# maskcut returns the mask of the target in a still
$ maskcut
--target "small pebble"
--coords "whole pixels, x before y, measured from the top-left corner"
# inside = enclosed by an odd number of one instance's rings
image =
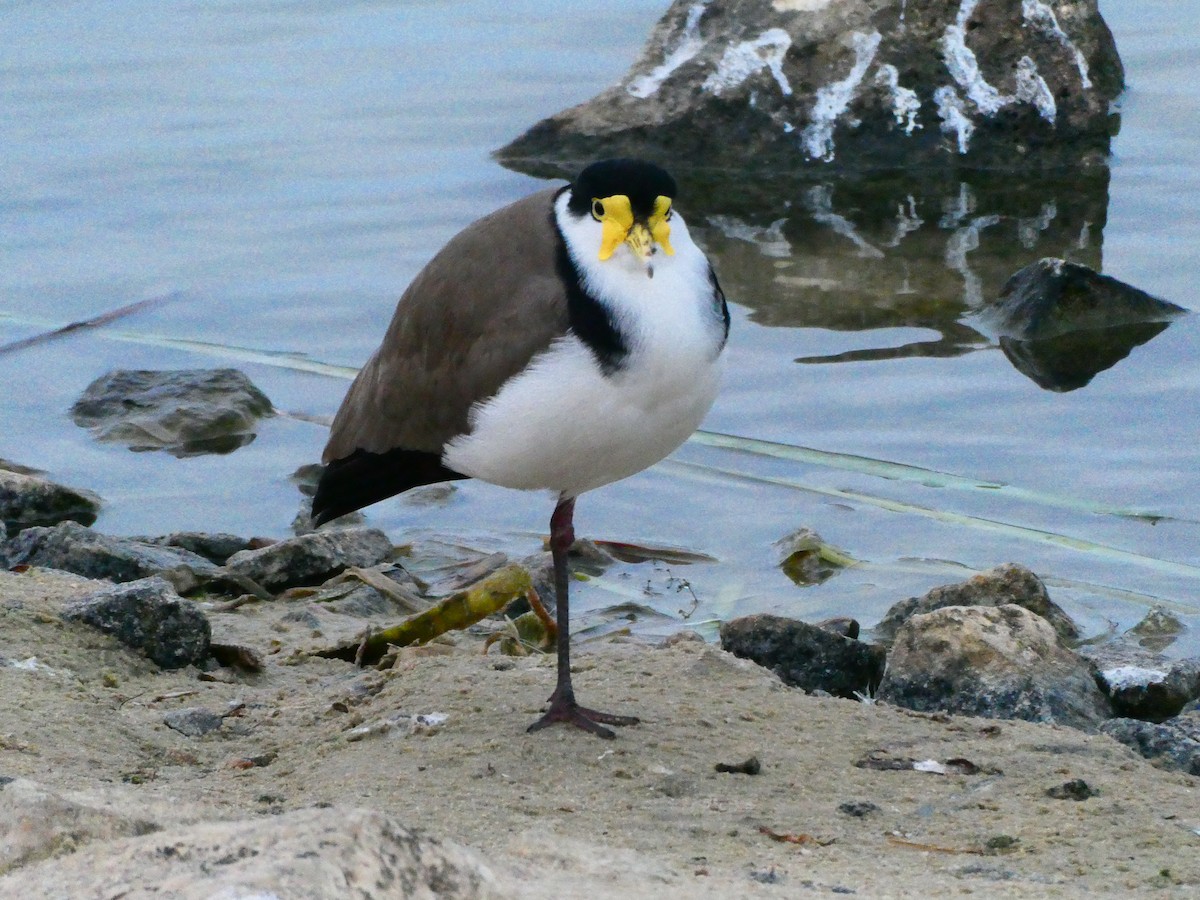
[[[1097,795],[1098,792],[1093,789],[1082,779],[1074,779],[1057,786],[1052,787],[1046,790],[1046,795],[1051,798],[1065,800],[1083,801]]]
[[[847,815],[854,817],[864,817],[870,814],[880,811],[880,807],[869,801],[852,801],[840,804],[838,810]]]
[[[757,756],[752,756],[743,762],[735,764],[721,763],[717,763],[714,768],[718,773],[729,773],[753,775],[759,774],[761,770],[761,765]]]
[[[691,630],[685,630],[668,636],[659,644],[659,648],[664,649],[683,644],[705,644],[704,638],[696,632]]]
[[[164,723],[173,730],[190,737],[200,737],[221,727],[224,717],[203,707],[192,707],[168,712],[163,717]]]

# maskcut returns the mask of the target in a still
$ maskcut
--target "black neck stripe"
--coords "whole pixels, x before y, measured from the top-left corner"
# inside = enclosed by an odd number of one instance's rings
[[[556,268],[566,292],[570,330],[588,347],[605,375],[612,375],[622,367],[629,352],[629,347],[608,307],[587,292],[583,285],[578,267],[572,259],[553,211],[551,215],[557,240],[556,255]]]

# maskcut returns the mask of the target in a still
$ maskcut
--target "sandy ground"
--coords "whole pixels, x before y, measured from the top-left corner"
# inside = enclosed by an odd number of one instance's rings
[[[1108,737],[1052,726],[917,714],[885,706],[812,697],[784,686],[768,671],[697,642],[659,649],[633,643],[595,643],[578,652],[576,688],[585,704],[644,718],[608,742],[566,727],[526,734],[553,685],[553,659],[483,656],[480,640],[467,636],[437,655],[413,656],[384,672],[296,652],[320,636],[265,604],[213,615],[214,639],[257,647],[266,655],[264,672],[205,682],[194,668],[167,673],[90,628],[57,620],[63,599],[96,589],[95,582],[35,569],[0,575],[0,776],[22,778],[166,826],[215,819],[254,818],[325,803],[383,810],[403,823],[475,848],[526,897],[792,897],[834,893],[871,897],[1186,897],[1200,893],[1200,780],[1154,768]],[[201,737],[186,737],[162,723],[169,711],[198,705],[220,712],[244,704],[221,728]],[[943,774],[855,765],[865,759],[970,760],[976,774]],[[1083,801],[1051,799],[1046,790],[1080,777],[1099,794]],[[444,714],[444,725],[415,734],[400,716]],[[762,763],[758,775],[718,773],[716,763],[740,763],[753,755]],[[19,886],[19,870],[0,880],[0,897]],[[874,804],[861,816],[840,809],[844,804]]]

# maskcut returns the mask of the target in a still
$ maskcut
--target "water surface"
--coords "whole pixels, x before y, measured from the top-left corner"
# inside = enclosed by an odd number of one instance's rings
[[[0,356],[0,455],[102,493],[107,503],[97,527],[122,534],[201,529],[284,536],[299,500],[289,474],[318,457],[325,431],[302,417],[332,415],[347,381],[262,361],[262,352],[301,353],[328,364],[358,366],[376,345],[401,289],[448,238],[474,218],[543,184],[495,164],[489,153],[541,118],[592,96],[626,71],[665,3],[573,4],[570,17],[553,0],[495,3],[71,3],[5,4],[0,37],[0,344],[151,296],[171,298],[112,327]],[[863,188],[834,182],[780,187],[783,211],[697,208],[688,221],[711,254],[735,309],[728,382],[706,429],[818,450],[797,460],[691,443],[665,465],[581,499],[576,525],[583,535],[682,546],[715,557],[714,564],[622,566],[579,590],[579,609],[599,612],[627,600],[663,613],[635,626],[669,631],[694,604],[690,622],[767,609],[808,618],[847,613],[873,623],[892,602],[1005,561],[1021,561],[1050,580],[1052,593],[1091,632],[1134,624],[1149,604],[1166,604],[1195,626],[1200,620],[1200,568],[1197,317],[1180,319],[1076,390],[1046,390],[1020,371],[973,314],[1017,268],[1048,254],[1076,259],[1193,310],[1200,263],[1200,85],[1200,15],[1187,4],[1103,3],[1128,73],[1110,176],[1000,186],[973,176]],[[230,455],[180,459],[95,443],[68,418],[69,406],[91,380],[113,368],[215,367],[239,366],[289,415],[267,421],[253,444]],[[546,529],[549,500],[466,482],[441,502],[388,501],[369,512],[398,541],[439,536],[481,548],[531,552]],[[864,563],[816,587],[796,587],[778,569],[775,542],[804,525]],[[858,457],[960,476],[960,480],[864,467]],[[1176,652],[1200,648],[1195,628]]]

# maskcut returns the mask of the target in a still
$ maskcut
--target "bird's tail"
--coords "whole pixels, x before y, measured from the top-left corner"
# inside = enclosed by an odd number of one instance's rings
[[[467,477],[443,466],[439,454],[398,448],[382,453],[374,453],[359,449],[347,457],[329,463],[320,478],[312,504],[312,523],[318,526],[348,513],[421,485],[459,479]]]

